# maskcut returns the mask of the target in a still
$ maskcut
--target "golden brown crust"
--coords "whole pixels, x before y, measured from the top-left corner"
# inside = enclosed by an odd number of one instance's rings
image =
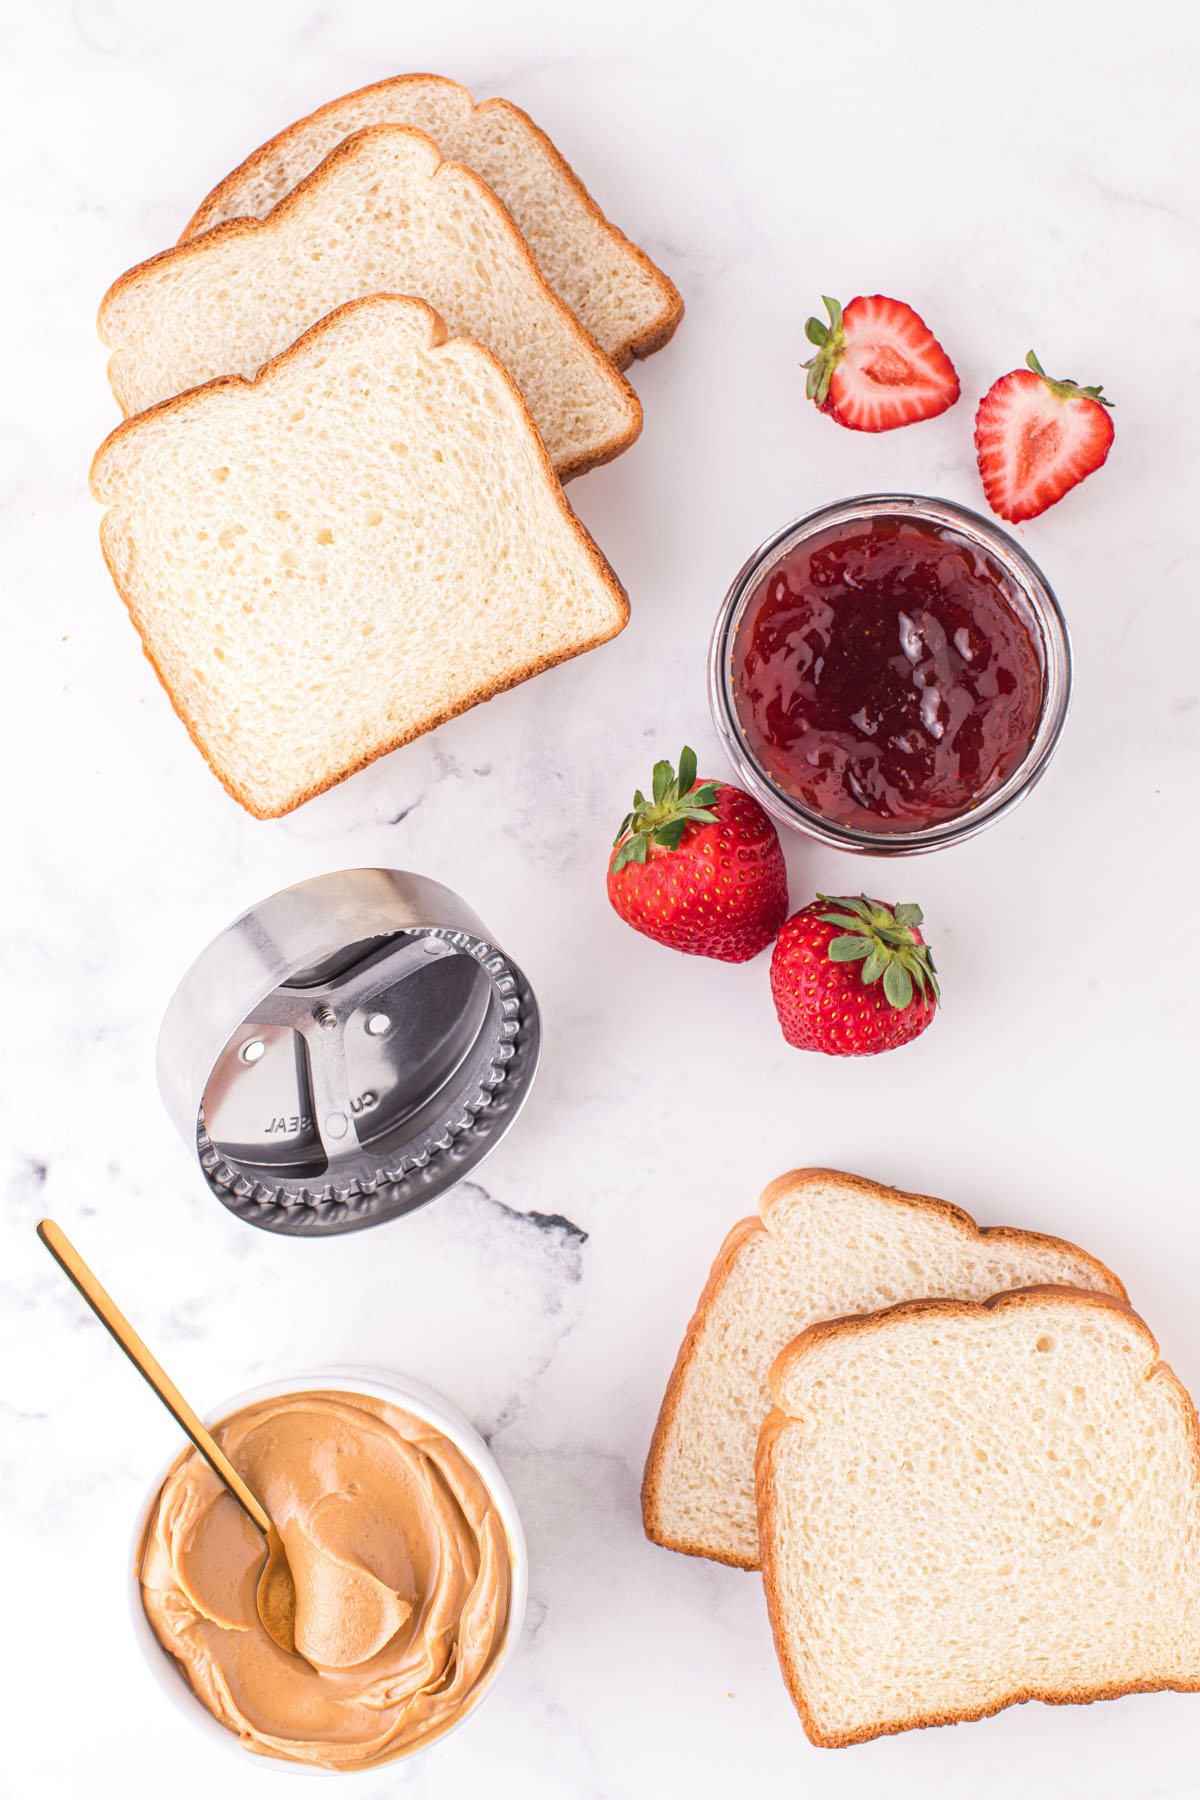
[[[769,1215],[775,1205],[801,1183],[818,1185],[831,1179],[866,1196],[885,1197],[894,1203],[918,1211],[938,1213],[972,1239],[989,1239],[1065,1252],[1083,1261],[1096,1275],[1099,1292],[1110,1292],[1126,1302],[1128,1297],[1124,1284],[1102,1261],[1070,1240],[1025,1228],[1002,1226],[981,1226],[961,1207],[935,1196],[895,1189],[862,1177],[823,1168],[806,1168],[791,1172],[770,1183],[760,1199],[760,1210],[769,1228]]]
[[[619,368],[625,368],[633,359],[643,359],[655,353],[670,341],[683,317],[684,303],[677,288],[641,247],[609,220],[573,168],[562,156],[546,133],[523,110],[510,101],[497,98],[482,102],[478,110],[506,108],[519,115],[529,126],[585,207],[610,235],[625,245],[658,290],[663,303],[663,314],[657,326],[617,347],[610,355]]]
[[[192,720],[152,653],[133,612],[130,597],[119,578],[105,538],[105,519],[101,525],[101,546],[112,580],[141,638],[143,651],[190,737],[228,793],[256,819],[281,817],[387,754],[475,706],[552,667],[616,637],[629,620],[628,596],[592,537],[570,507],[540,435],[508,370],[488,349],[470,340],[449,340],[443,320],[427,302],[408,296],[373,295],[344,304],[313,325],[293,345],[263,365],[255,377],[225,376],[167,400],[122,423],[111,432],[94,456],[89,480],[93,494],[99,501],[98,469],[110,446],[141,429],[146,421],[207,404],[207,396],[218,390],[256,388],[336,326],[343,316],[402,300],[427,314],[430,331],[429,347],[433,352],[445,345],[464,344],[475,354],[486,357],[511,392],[528,424],[542,470],[564,519],[585,550],[602,584],[608,588],[621,616],[614,629],[559,655],[538,658],[519,673],[481,686],[469,697],[432,717],[418,729],[401,734],[299,794],[285,805],[265,810],[215,766]]]
[[[1069,1241],[1046,1234],[1010,1227],[980,1227],[965,1210],[934,1196],[910,1193],[839,1171],[813,1167],[794,1170],[771,1181],[759,1197],[759,1216],[745,1217],[730,1230],[718,1252],[686,1330],[667,1385],[649,1449],[641,1490],[644,1534],[662,1547],[748,1570],[759,1568],[759,1562],[714,1550],[696,1541],[676,1538],[660,1522],[658,1512],[659,1483],[666,1444],[672,1430],[685,1381],[710,1310],[726,1284],[737,1256],[747,1241],[771,1231],[771,1216],[779,1202],[795,1195],[797,1188],[822,1185],[830,1180],[870,1197],[885,1197],[898,1205],[924,1211],[935,1211],[974,1239],[990,1238],[1060,1250],[1076,1256],[1094,1270],[1100,1292],[1108,1290],[1127,1301],[1125,1286],[1101,1261]]]
[[[713,1551],[699,1543],[674,1537],[660,1522],[658,1515],[659,1481],[666,1443],[674,1425],[682,1388],[695,1351],[695,1345],[706,1324],[708,1312],[727,1281],[730,1270],[746,1241],[765,1232],[762,1220],[755,1215],[736,1222],[723,1241],[686,1330],[666,1388],[649,1449],[641,1489],[644,1535],[663,1547],[686,1554],[706,1557],[733,1567],[752,1569],[756,1564]]]
[[[474,106],[468,89],[449,78],[426,73],[411,73],[367,84],[321,105],[275,134],[253,151],[209,191],[185,226],[176,243],[180,245],[224,222],[230,196],[249,177],[255,177],[262,166],[305,129],[347,102],[402,86],[435,82],[462,95]]]
[[[974,1721],[1034,1699],[1051,1705],[1088,1704],[1140,1692],[1200,1692],[1200,1678],[1105,1684],[1075,1692],[1056,1687],[1020,1686],[990,1705],[906,1715],[903,1719],[878,1722],[850,1733],[823,1732],[812,1715],[787,1640],[779,1575],[773,1504],[776,1450],[781,1436],[796,1420],[787,1410],[776,1405],[761,1428],[756,1464],[756,1494],[763,1582],[772,1632],[783,1678],[810,1742],[820,1748],[841,1748],[914,1729]],[[1148,1349],[1145,1379],[1166,1382],[1181,1408],[1191,1444],[1194,1476],[1200,1485],[1200,1425],[1192,1400],[1174,1372],[1159,1357],[1159,1346],[1148,1326],[1124,1298],[1088,1290],[1043,1284],[996,1295],[980,1303],[950,1299],[905,1301],[870,1314],[818,1323],[806,1329],[776,1358],[771,1377],[773,1394],[790,1369],[814,1345],[829,1338],[872,1332],[892,1317],[969,1316],[991,1311],[1020,1310],[1031,1304],[1051,1303],[1113,1311],[1135,1324]]]
[[[577,175],[544,131],[515,103],[496,97],[476,104],[466,87],[443,76],[414,73],[390,78],[364,86],[323,105],[267,140],[208,193],[177,240],[182,244],[211,228],[211,220],[219,220],[234,191],[307,127],[347,102],[415,83],[437,83],[462,95],[474,111],[507,109],[517,114],[526,122],[584,206],[611,236],[626,246],[655,285],[662,299],[662,316],[656,325],[613,351],[612,360],[622,369],[634,358],[644,358],[664,346],[673,335],[684,313],[683,301],[675,285],[639,246],[608,219]]]
[[[507,210],[473,170],[444,158],[433,139],[415,127],[382,124],[365,127],[344,139],[263,218],[234,218],[196,237],[154,255],[115,279],[99,307],[98,328],[102,341],[119,351],[105,335],[106,312],[113,301],[151,269],[163,263],[177,264],[196,254],[202,256],[215,243],[271,231],[297,207],[304,204],[310,189],[319,190],[338,163],[355,155],[361,143],[374,137],[402,133],[426,145],[436,158],[427,178],[436,182],[448,168],[467,180],[485,207],[497,210],[506,225],[514,251],[545,300],[559,315],[579,354],[621,395],[629,422],[625,430],[554,471],[558,479],[564,481],[614,459],[635,443],[642,426],[642,408],[636,393],[549,284]],[[110,361],[110,384],[119,403],[125,409],[114,380]]]

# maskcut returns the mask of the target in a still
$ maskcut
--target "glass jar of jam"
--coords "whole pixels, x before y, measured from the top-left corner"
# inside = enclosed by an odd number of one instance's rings
[[[913,853],[968,838],[1013,806],[1039,779],[1062,731],[1070,696],[1071,658],[1065,622],[1047,582],[1017,544],[990,522],[945,500],[883,495],[848,500],[811,514],[778,533],[743,567],[718,616],[710,657],[710,703],[719,734],[740,778],[776,818],[832,846],[879,855]]]

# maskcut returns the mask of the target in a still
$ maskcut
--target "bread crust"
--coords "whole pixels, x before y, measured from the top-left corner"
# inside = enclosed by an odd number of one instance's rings
[[[797,1187],[821,1185],[831,1180],[870,1197],[887,1199],[901,1206],[939,1214],[972,1239],[994,1239],[1067,1251],[1094,1268],[1101,1291],[1107,1290],[1127,1301],[1125,1286],[1106,1265],[1068,1240],[1020,1228],[979,1226],[965,1210],[938,1197],[902,1191],[841,1171],[812,1167],[794,1170],[770,1182],[759,1198],[759,1214],[745,1217],[732,1228],[721,1245],[687,1328],[666,1387],[649,1449],[641,1490],[644,1534],[662,1547],[746,1570],[757,1570],[760,1561],[740,1558],[672,1535],[659,1520],[659,1492],[662,1467],[688,1373],[710,1312],[727,1283],[744,1244],[771,1231],[771,1214],[782,1200],[795,1194]]]
[[[353,157],[361,143],[378,136],[391,137],[400,132],[424,144],[436,159],[427,178],[435,183],[447,169],[457,173],[474,189],[484,206],[495,209],[503,220],[516,255],[551,308],[557,311],[580,355],[613,386],[623,402],[629,423],[625,429],[599,445],[589,454],[565,463],[553,471],[561,482],[615,459],[635,442],[642,429],[642,409],[637,394],[567,306],[551,288],[508,211],[482,179],[464,165],[446,159],[432,138],[415,127],[381,124],[361,128],[344,139],[263,218],[234,218],[182,243],[153,255],[116,278],[102,300],[98,315],[98,332],[105,345],[121,351],[106,335],[106,315],[111,304],[155,266],[204,255],[212,244],[268,232],[305,201],[310,190],[318,191],[339,162]],[[124,410],[109,364],[109,379],[116,398]]]
[[[756,1465],[756,1495],[764,1588],[775,1646],[784,1680],[809,1740],[818,1748],[841,1748],[910,1730],[979,1720],[1034,1699],[1050,1705],[1089,1704],[1140,1692],[1200,1692],[1200,1670],[1195,1679],[1159,1680],[1104,1684],[1074,1692],[1051,1686],[1016,1686],[1000,1700],[986,1706],[912,1713],[902,1719],[877,1722],[852,1732],[823,1732],[813,1716],[786,1639],[774,1534],[773,1480],[778,1443],[796,1417],[777,1405],[761,1428]],[[826,1339],[875,1331],[887,1320],[897,1317],[947,1316],[962,1317],[1013,1310],[1046,1303],[1116,1312],[1136,1326],[1148,1349],[1144,1379],[1166,1382],[1182,1412],[1190,1443],[1194,1477],[1200,1485],[1200,1423],[1190,1396],[1171,1368],[1160,1359],[1158,1342],[1146,1324],[1123,1297],[1047,1283],[996,1295],[980,1303],[949,1299],[907,1301],[869,1314],[814,1324],[798,1335],[777,1357],[770,1376],[773,1394],[792,1366],[814,1345]]]
[[[525,416],[544,475],[563,518],[582,545],[600,582],[608,589],[620,616],[615,628],[561,654],[539,658],[512,676],[482,684],[460,704],[440,710],[419,728],[403,733],[302,791],[285,805],[262,809],[245,789],[216,767],[200,735],[199,729],[168,681],[136,620],[129,592],[122,585],[101,524],[101,546],[111,578],[139,634],[143,650],[179,719],[222,787],[253,817],[264,820],[283,816],[372,763],[462,713],[540,673],[615,638],[629,621],[628,595],[588,531],[570,507],[541,438],[513,378],[498,357],[471,340],[449,339],[443,319],[427,302],[408,296],[371,295],[345,304],[311,326],[295,343],[263,365],[255,377],[225,376],[167,400],[115,427],[93,457],[88,483],[99,501],[101,464],[110,448],[140,429],[144,421],[205,405],[208,394],[220,390],[257,388],[336,329],[342,317],[402,300],[427,316],[430,352],[455,343],[468,344],[473,352],[488,359]]]
[[[634,358],[644,358],[666,345],[683,318],[684,304],[676,286],[640,247],[608,219],[576,173],[544,131],[519,106],[500,97],[476,103],[466,87],[445,77],[426,73],[412,73],[368,84],[321,106],[271,137],[217,184],[202,201],[180,235],[179,245],[210,229],[214,220],[219,222],[236,191],[307,128],[347,102],[413,85],[434,83],[463,97],[475,113],[505,110],[517,115],[530,129],[587,212],[615,240],[625,246],[660,295],[661,313],[658,321],[636,337],[629,338],[612,353],[612,360],[622,369]]]
[[[727,1282],[732,1267],[746,1242],[765,1231],[761,1217],[749,1216],[737,1222],[727,1234],[717,1254],[688,1325],[668,1381],[647,1456],[641,1490],[644,1536],[665,1548],[723,1563],[727,1566],[749,1570],[757,1566],[754,1562],[713,1550],[696,1541],[675,1536],[661,1523],[658,1508],[662,1465],[679,1406],[682,1389],[709,1312]]]

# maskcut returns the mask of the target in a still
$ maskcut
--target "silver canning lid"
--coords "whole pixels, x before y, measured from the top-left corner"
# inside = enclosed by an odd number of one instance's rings
[[[165,1013],[158,1044],[156,1074],[165,1106],[218,1198],[248,1224],[295,1235],[330,1235],[375,1224],[425,1204],[458,1181],[493,1149],[521,1108],[536,1070],[540,1046],[540,1013],[526,978],[457,896],[435,881],[396,870],[358,869],[323,875],[284,890],[252,907],[209,944],[185,975]]]
[[[1072,688],[1072,656],[1065,619],[1046,578],[1019,544],[992,521],[951,501],[919,495],[869,494],[830,504],[795,520],[767,540],[743,565],[720,608],[710,643],[708,681],[710,711],[720,741],[740,780],[776,820],[830,847],[873,856],[912,855],[967,840],[1012,809],[1037,784],[1053,754],[1066,721]],[[1030,632],[1040,657],[1043,682],[1042,707],[1029,752],[1005,782],[973,807],[935,825],[908,829],[869,831],[828,821],[775,782],[753,753],[737,713],[732,656],[741,619],[765,572],[803,541],[835,525],[887,515],[911,517],[946,528],[983,549],[1009,575],[1012,601]]]

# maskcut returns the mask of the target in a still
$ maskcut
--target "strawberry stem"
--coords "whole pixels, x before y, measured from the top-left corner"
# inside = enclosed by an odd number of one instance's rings
[[[917,929],[924,919],[920,907],[910,902],[891,907],[871,900],[864,894],[857,898],[833,897],[818,893],[817,901],[835,910],[819,913],[822,921],[842,928],[841,934],[829,940],[827,958],[835,963],[862,962],[860,974],[864,986],[881,981],[886,1000],[893,1009],[903,1010],[912,1003],[915,994],[937,1006],[941,995],[930,947],[918,940]]]
[[[1115,404],[1103,396],[1102,386],[1082,386],[1070,378],[1056,379],[1047,375],[1034,351],[1030,349],[1026,358],[1027,367],[1040,377],[1055,396],[1064,400],[1081,398],[1091,400],[1111,410]]]
[[[819,406],[823,404],[828,394],[832,373],[844,354],[843,311],[841,304],[834,298],[823,296],[830,322],[828,326],[814,316],[806,320],[805,333],[810,343],[817,347],[818,354],[802,366],[807,370],[806,395]]]
[[[711,810],[717,800],[718,784],[712,780],[697,784],[697,759],[694,751],[686,745],[680,754],[678,772],[668,760],[655,764],[652,781],[652,799],[648,801],[639,789],[635,793],[632,808],[623,820],[614,842],[618,851],[611,866],[614,874],[631,862],[646,863],[652,844],[671,852],[677,850],[689,825],[717,822],[717,814]]]

